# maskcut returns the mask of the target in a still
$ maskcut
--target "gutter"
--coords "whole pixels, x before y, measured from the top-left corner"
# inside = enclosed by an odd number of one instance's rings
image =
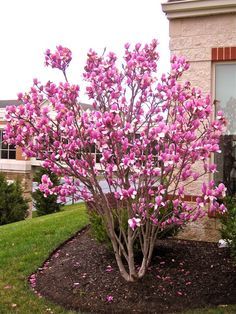
[[[183,1],[174,1],[162,3],[162,11],[166,14],[168,19],[184,18],[189,17],[205,16],[210,15],[214,15],[232,13],[236,12],[236,0],[185,0],[187,1],[181,0]]]

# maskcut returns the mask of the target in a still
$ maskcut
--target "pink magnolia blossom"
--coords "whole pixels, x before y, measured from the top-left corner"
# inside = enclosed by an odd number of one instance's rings
[[[136,218],[134,217],[128,220],[129,227],[134,231],[138,226],[139,228],[141,224],[141,220],[140,218]]]

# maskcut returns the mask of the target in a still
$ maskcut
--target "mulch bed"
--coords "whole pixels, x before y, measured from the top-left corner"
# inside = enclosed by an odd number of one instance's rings
[[[219,249],[216,244],[202,242],[171,239],[159,241],[153,257],[152,265],[143,279],[134,283],[127,283],[120,275],[112,254],[104,245],[99,245],[91,236],[88,227],[68,241],[56,251],[51,256],[37,272],[36,277],[35,290],[43,296],[67,308],[88,313],[172,313],[181,312],[188,309],[230,304],[236,304],[236,267],[231,259],[227,248]],[[114,300],[110,302],[106,300],[107,296],[112,296]]]

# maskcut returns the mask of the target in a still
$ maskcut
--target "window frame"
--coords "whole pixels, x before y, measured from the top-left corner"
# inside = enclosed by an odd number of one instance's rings
[[[236,60],[228,61],[220,60],[222,61],[214,61],[213,60],[211,69],[212,73],[211,78],[212,78],[211,83],[211,89],[212,101],[214,105],[213,108],[212,120],[214,120],[216,117],[217,109],[216,105],[217,101],[219,101],[220,100],[216,99],[216,69],[217,65],[236,65]],[[215,154],[211,154],[211,156],[209,162],[212,163],[216,163],[215,156]],[[209,180],[214,180],[215,182],[215,175],[212,173],[210,173],[209,176]],[[223,172],[222,182],[224,183],[223,181],[224,177],[224,173]],[[223,152],[219,153],[222,154],[222,153]],[[226,133],[225,135],[227,135]],[[224,157],[223,155],[222,157]]]
[[[0,159],[3,160],[16,160],[16,147],[15,145],[5,144],[4,144],[3,137],[4,133],[4,129],[2,128],[0,128]],[[1,157],[3,156],[3,152],[7,153],[7,158]],[[14,158],[10,158],[10,153],[14,153]],[[3,148],[3,145],[5,145],[7,146],[7,148]],[[14,146],[14,148],[11,148],[11,146]]]

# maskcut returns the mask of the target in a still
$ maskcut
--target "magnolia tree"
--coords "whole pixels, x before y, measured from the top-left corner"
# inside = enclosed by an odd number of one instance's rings
[[[21,105],[7,107],[6,140],[10,143],[21,147],[26,157],[38,157],[43,160],[44,167],[64,178],[62,185],[54,187],[48,176],[44,175],[40,187],[46,196],[52,194],[58,194],[62,201],[72,195],[76,200],[92,201],[95,212],[102,216],[107,233],[111,241],[115,256],[121,275],[128,281],[134,281],[143,277],[151,261],[156,238],[163,230],[195,221],[205,215],[206,210],[225,212],[225,206],[217,204],[217,199],[226,193],[223,183],[216,187],[212,181],[203,184],[201,194],[194,205],[185,202],[184,197],[187,186],[202,176],[216,171],[216,165],[209,162],[211,153],[219,152],[218,142],[225,123],[224,117],[220,111],[216,116],[216,120],[212,120],[212,104],[209,96],[204,97],[199,89],[193,88],[189,82],[181,84],[177,81],[190,66],[183,57],[172,56],[170,73],[157,79],[157,62],[159,58],[157,51],[157,40],[143,46],[139,43],[132,49],[129,44],[125,45],[123,65],[119,67],[115,53],[99,55],[92,49],[88,52],[84,75],[87,86],[87,94],[92,101],[92,109],[84,110],[79,101],[79,86],[68,82],[66,71],[72,57],[71,51],[61,46],[57,47],[55,54],[48,49],[45,55],[46,65],[61,70],[66,81],[57,85],[49,81],[44,86],[35,78],[33,86],[28,93],[18,95]],[[118,205],[123,204],[114,208],[103,189],[99,180],[101,172]],[[138,243],[142,253],[142,262],[138,266],[135,259],[134,243]],[[94,158],[94,149],[100,152],[101,156],[99,169]],[[124,224],[124,210],[127,218]]]

